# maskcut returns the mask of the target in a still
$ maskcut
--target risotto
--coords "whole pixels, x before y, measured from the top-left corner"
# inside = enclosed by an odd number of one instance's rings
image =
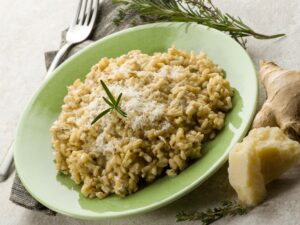
[[[191,160],[199,158],[201,154],[201,146],[203,142],[214,138],[224,125],[225,114],[232,106],[233,91],[229,83],[224,77],[224,71],[209,59],[205,53],[195,54],[171,48],[165,53],[155,53],[151,55],[144,54],[138,50],[131,51],[127,54],[116,58],[102,58],[99,63],[93,66],[84,81],[76,80],[68,89],[68,93],[64,100],[61,114],[51,127],[52,143],[54,149],[56,166],[58,170],[68,175],[78,184],[82,184],[81,191],[85,196],[103,198],[112,193],[123,196],[136,192],[143,182],[151,183],[161,175],[174,176],[186,168]],[[115,98],[122,92],[122,97],[119,104],[120,108],[127,113],[127,118],[114,111],[105,115],[95,123],[90,124],[98,114],[108,108],[108,104],[102,98],[108,96],[99,82],[103,80]]]

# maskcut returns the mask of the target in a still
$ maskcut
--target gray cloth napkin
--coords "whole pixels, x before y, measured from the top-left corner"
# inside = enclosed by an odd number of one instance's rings
[[[136,24],[142,24],[142,22],[132,14],[131,16],[126,17],[123,24],[117,26],[111,21],[117,16],[118,10],[120,6],[113,5],[111,0],[102,0],[100,6],[97,21],[93,31],[88,40],[81,43],[73,46],[68,53],[67,53],[62,61],[63,61],[88,45],[101,38],[108,35],[126,28],[130,27],[133,21]],[[32,210],[40,211],[49,215],[55,215],[56,213],[44,206],[32,197],[27,191],[21,182],[17,174],[16,174],[12,188],[11,193],[10,200],[14,203],[26,208]],[[54,57],[55,57],[56,51],[50,52],[45,52],[45,60],[46,68],[49,68],[50,65]],[[65,39],[66,31],[62,31],[62,36],[61,45],[65,44]]]

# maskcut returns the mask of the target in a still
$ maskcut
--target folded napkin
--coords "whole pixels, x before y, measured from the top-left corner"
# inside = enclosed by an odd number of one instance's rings
[[[62,61],[63,61],[72,55],[88,45],[101,38],[117,31],[130,27],[134,20],[134,24],[142,24],[142,22],[133,14],[125,18],[124,23],[118,26],[117,26],[111,21],[116,17],[118,12],[119,6],[113,5],[111,0],[103,0],[101,2],[97,20],[93,31],[88,40],[73,46],[70,50],[66,55]],[[55,215],[56,213],[41,204],[30,195],[24,187],[19,178],[17,174],[16,174],[12,188],[11,193],[10,200],[16,204],[17,204],[28,209],[43,212],[49,215]],[[51,52],[45,52],[45,60],[46,66],[48,69],[50,65],[54,57],[55,57],[56,51]],[[61,46],[67,41],[65,40],[66,30],[62,34]]]

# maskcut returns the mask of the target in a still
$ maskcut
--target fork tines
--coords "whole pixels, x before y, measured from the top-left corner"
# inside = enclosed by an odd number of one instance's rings
[[[79,4],[78,7],[77,12],[73,21],[72,26],[79,25],[83,25],[88,26],[93,24],[95,19],[96,19],[96,15],[98,8],[98,0],[79,0]]]

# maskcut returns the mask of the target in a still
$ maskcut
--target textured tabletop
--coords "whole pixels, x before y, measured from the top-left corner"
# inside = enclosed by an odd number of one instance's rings
[[[59,44],[61,31],[67,27],[75,12],[77,1],[47,0],[39,1],[31,0],[23,1],[19,0],[15,1],[0,0],[0,13],[1,17],[0,24],[0,90],[1,94],[0,109],[0,161],[2,160],[16,130],[16,125],[24,107],[41,83],[45,73],[44,56],[45,51],[57,49]],[[260,59],[271,59],[283,67],[300,69],[300,2],[296,0],[287,1],[283,0],[239,0],[229,0],[225,1],[215,0],[215,4],[231,14],[240,16],[248,24],[262,33],[278,33],[285,32],[288,36],[279,40],[261,41],[249,39],[248,44],[248,51],[256,65]],[[150,224],[163,225],[175,224],[175,215],[185,207],[186,210],[201,210],[234,196],[234,192],[229,185],[226,171],[227,164],[222,169],[202,185],[188,195],[169,205],[147,214],[127,218],[92,222],[73,219],[62,215],[48,216],[38,212],[33,212],[15,205],[8,200],[13,179],[13,175],[5,182],[0,184],[0,224],[5,225],[9,224],[18,225],[56,224],[73,225],[78,224],[87,225],[91,224],[104,225]],[[261,205],[252,210],[247,215],[223,219],[214,224],[228,224],[239,225],[250,224],[289,225],[300,224],[300,202],[300,189],[299,168],[295,168],[268,186],[268,199]],[[184,222],[179,224],[201,224],[198,222]],[[260,102],[265,98],[261,95]]]

